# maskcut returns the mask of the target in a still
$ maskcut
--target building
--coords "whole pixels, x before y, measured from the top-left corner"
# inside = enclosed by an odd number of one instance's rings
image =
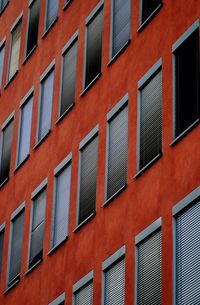
[[[162,0],[92,0],[88,1],[72,0],[0,0],[0,114],[1,136],[0,173],[0,305],[7,305],[101,305],[171,305],[200,305],[200,177],[199,28],[200,4],[198,0]]]

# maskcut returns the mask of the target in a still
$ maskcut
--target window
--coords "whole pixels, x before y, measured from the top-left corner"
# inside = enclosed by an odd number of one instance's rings
[[[126,185],[127,160],[127,153],[128,131],[128,108],[127,104],[128,100],[128,95],[126,94],[121,100],[107,115],[107,150],[106,173],[106,199],[109,199],[119,191]]]
[[[103,272],[103,282],[102,305],[114,305],[112,304],[120,305],[124,305],[125,303],[125,247],[122,247],[110,257],[105,261],[104,261],[102,266]]]
[[[0,165],[1,163],[0,174],[0,185],[4,183],[9,177],[10,166],[11,152],[12,139],[13,127],[13,119],[14,113],[12,113],[4,123],[2,127],[1,146],[1,159]]]
[[[96,198],[96,187],[97,165],[98,142],[98,138],[97,134],[98,130],[98,126],[97,126],[82,140],[79,146],[80,151],[79,156],[79,179],[78,196],[79,202],[78,200],[79,205],[78,216],[78,224],[80,224],[89,217],[94,214],[95,210]]]
[[[9,1],[10,0],[0,0],[0,12],[2,12],[4,8],[5,8]]]
[[[60,90],[61,92],[59,108],[59,116],[61,116],[74,104],[75,98],[75,90],[76,72],[77,52],[78,40],[77,42],[78,34],[76,32],[64,48],[62,52],[62,56],[61,81],[61,86]]]
[[[26,46],[25,57],[27,57],[36,46],[37,45],[38,35],[39,16],[40,10],[40,0],[34,0],[36,1],[32,1],[29,7],[28,26],[27,31]]]
[[[47,180],[45,179],[40,185],[32,194],[32,207],[31,224],[29,247],[29,256],[28,267],[29,269],[33,267],[42,260],[43,252],[43,247],[44,227],[45,217],[46,195],[46,190]]]
[[[45,24],[45,31],[47,31],[54,22],[56,20],[58,12],[58,0],[46,0],[46,7]]]
[[[141,10],[141,24],[142,24],[157,11],[157,9],[161,7],[162,3],[162,0],[140,0]]]
[[[64,305],[65,295],[65,293],[62,294],[58,297],[52,302],[48,305]]]
[[[5,46],[5,39],[2,43],[1,41],[0,48],[0,90],[2,87],[2,80],[3,72],[4,62]]]
[[[18,135],[18,139],[17,160],[17,166],[23,162],[27,157],[29,153],[30,141],[31,130],[32,110],[33,96],[32,98],[33,90],[32,88],[29,93],[25,96],[21,103],[20,108],[20,118]]]
[[[12,285],[17,281],[19,280],[21,266],[22,252],[23,231],[24,223],[24,211],[25,205],[24,203],[12,214],[11,218],[10,239],[9,247],[8,264],[7,285],[8,287]]]
[[[51,248],[54,248],[64,240],[66,239],[68,233],[67,231],[69,208],[70,196],[71,174],[71,162],[72,154],[69,154],[56,168],[54,171],[54,191],[53,214],[52,225],[51,244]]]
[[[89,273],[77,282],[77,283],[73,285],[73,305],[92,305],[93,303],[93,271],[92,271]]]
[[[173,278],[174,282],[173,289],[174,287],[173,296],[173,305],[192,304],[199,303],[200,297],[200,275],[199,271],[200,261],[200,233],[199,229],[200,225],[200,187],[199,187],[189,194],[182,200],[173,207],[173,214],[174,218],[173,227],[173,263],[174,261],[173,270]]]
[[[118,54],[120,50],[124,47],[129,40],[130,38],[130,0],[111,0],[112,7],[111,14],[111,40],[110,59],[111,59],[117,54]]]
[[[89,16],[86,20],[86,26],[85,57],[84,80],[83,89],[90,85],[91,82],[97,77],[98,77],[101,72],[102,40],[102,29],[103,11],[102,7],[103,3],[101,0],[94,10]]]
[[[138,172],[149,164],[150,164],[155,160],[161,155],[161,147],[162,125],[162,111],[161,107],[162,97],[162,80],[161,63],[160,59],[140,80],[138,83],[138,140],[137,163],[137,170]]]
[[[22,16],[20,16],[17,21],[17,25],[15,22],[15,24],[11,30],[11,38],[10,42],[9,59],[8,67],[7,78],[8,83],[16,73],[18,71],[19,61],[20,50],[21,36],[22,20],[21,22]]]
[[[40,98],[39,102],[38,121],[37,138],[37,142],[39,142],[47,135],[50,130],[51,126],[51,119],[52,107],[53,95],[54,75],[54,66],[55,62],[53,62],[47,69],[41,77],[40,80],[41,84],[40,85]]]
[[[135,304],[139,305],[148,304],[155,304],[155,299],[157,305],[161,304],[161,269],[162,253],[161,249],[162,245],[161,236],[161,218],[160,218],[152,224],[139,234],[136,237],[135,241],[136,245],[135,260]]]
[[[197,21],[184,33],[172,47],[173,54],[174,74],[174,119],[175,123],[174,130],[174,138],[178,137],[182,134],[196,122],[199,118],[199,53],[199,22]]]
[[[2,265],[3,259],[3,255],[4,239],[4,235],[5,223],[3,223],[0,227],[0,280],[1,278]]]

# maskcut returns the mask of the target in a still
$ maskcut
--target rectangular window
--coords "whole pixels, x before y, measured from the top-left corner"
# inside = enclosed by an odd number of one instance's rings
[[[85,59],[84,84],[84,88],[86,88],[101,72],[101,68],[102,46],[102,30],[103,12],[102,5],[100,1],[101,5],[97,5],[98,9],[99,10],[95,9],[95,14],[92,14],[88,21],[86,23],[86,31],[85,52]]]
[[[26,44],[26,48],[25,57],[27,57],[31,52],[37,44],[38,36],[39,17],[40,11],[40,0],[36,0],[32,2],[31,3],[29,7],[28,24],[27,33]]]
[[[110,257],[105,261],[104,260],[102,268],[103,270],[103,279],[104,277],[103,286],[102,301],[102,305],[111,305],[115,304],[120,305],[124,305],[125,303],[125,247],[122,247]]]
[[[68,232],[68,220],[69,208],[70,196],[71,174],[71,154],[69,154],[54,171],[54,195],[53,212],[52,229],[51,244],[51,248],[54,248],[64,240],[66,239]]]
[[[5,40],[2,44],[1,42],[0,51],[0,90],[2,87],[2,80],[3,72],[4,62],[5,46]]]
[[[24,209],[25,205],[23,203],[20,207],[19,211],[14,213],[14,216],[11,217],[10,239],[8,265],[7,286],[11,286],[15,281],[19,280],[21,266],[22,254],[23,229],[24,227]]]
[[[74,104],[75,100],[75,89],[76,73],[77,51],[78,42],[77,39],[77,34],[72,38],[74,38],[70,45],[67,44],[66,48],[64,48],[62,55],[62,72],[61,79],[62,77],[61,85],[61,89],[60,87],[61,92],[60,101],[59,116],[61,116]]]
[[[31,91],[31,94],[22,101],[22,104],[20,108],[20,120],[19,124],[18,141],[17,160],[17,165],[21,164],[26,158],[28,156],[30,147],[31,124],[32,118],[32,112],[33,96],[32,98],[33,91]]]
[[[78,192],[79,200],[78,224],[80,224],[95,212],[96,198],[96,188],[97,166],[98,144],[98,137],[97,135],[98,129],[94,128],[88,135],[85,139],[83,139],[79,146],[80,150],[79,157],[79,194]]]
[[[139,305],[144,304],[154,304],[156,299],[156,304],[161,305],[161,291],[162,285],[161,281],[162,257],[162,251],[161,228],[160,230],[161,223],[161,219],[160,218],[138,235],[136,237],[136,243],[135,266],[135,270],[136,274],[135,279],[135,304]]]
[[[173,46],[174,74],[174,101],[175,113],[174,117],[175,123],[174,138],[177,138],[179,136],[196,122],[199,118],[199,111],[200,105],[199,100],[199,31],[198,27],[199,23],[195,22],[180,38]]]
[[[28,268],[32,267],[42,260],[43,254],[43,249],[44,227],[45,218],[46,196],[46,180],[44,180],[44,182],[33,192],[32,197],[33,195],[32,202],[32,212],[31,227],[30,236],[29,253],[29,257]]]
[[[81,279],[75,284],[73,286],[73,305],[92,305],[93,303],[93,271],[91,271]]]
[[[154,13],[162,4],[162,0],[140,0],[141,10],[141,24],[143,24],[153,13],[154,15]]]
[[[128,107],[127,105],[128,97],[126,94],[119,103],[108,113],[107,118],[107,151],[106,174],[106,199],[110,198],[123,188],[126,184],[127,164],[127,153],[128,131]]]
[[[19,62],[20,51],[21,35],[22,22],[20,17],[20,21],[17,24],[11,31],[10,49],[9,54],[9,61],[8,68],[7,81],[11,80],[12,78],[18,70]]]
[[[46,7],[45,24],[45,31],[47,31],[54,22],[56,20],[58,12],[58,0],[46,0]]]
[[[13,114],[11,114],[11,115],[8,119],[3,125],[2,129],[1,146],[1,158],[0,179],[0,185],[9,178],[10,165],[11,155],[12,138],[13,130]]]
[[[174,224],[174,235],[174,246],[173,250],[174,258],[174,263],[173,267],[174,271],[174,283],[173,304],[179,305],[186,304],[194,304],[199,303],[200,297],[200,275],[199,271],[200,261],[200,233],[199,229],[200,225],[200,188],[197,188],[174,207],[173,206]]]
[[[112,5],[111,18],[111,47],[110,58],[113,58],[126,44],[129,41],[130,37],[130,0],[111,0]]]
[[[4,234],[5,224],[4,224],[0,226],[0,280],[1,278],[2,265],[3,259],[3,255],[4,239]]]
[[[143,77],[138,83],[138,136],[137,167],[137,171],[139,171],[149,164],[154,160],[161,155],[162,119],[162,79],[161,64],[161,60],[159,60]]]
[[[48,72],[44,71],[44,76],[41,77],[40,92],[39,108],[38,113],[38,123],[37,138],[37,142],[41,142],[39,141],[46,136],[50,130],[51,126],[51,120],[52,108],[53,96],[54,76],[54,66],[50,65],[51,69],[47,68]]]
[[[3,10],[9,1],[10,0],[0,0],[0,12],[3,11]]]

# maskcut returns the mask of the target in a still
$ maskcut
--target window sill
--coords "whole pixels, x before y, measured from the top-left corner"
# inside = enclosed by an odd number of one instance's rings
[[[195,122],[190,125],[187,129],[174,139],[170,144],[170,146],[173,146],[177,143],[184,137],[195,127],[199,124],[200,120],[199,117]]]
[[[155,15],[159,12],[163,5],[163,3],[161,3],[151,14],[139,27],[137,30],[137,32],[141,32],[144,27],[148,24]]]
[[[51,128],[43,137],[43,138],[40,139],[35,145],[33,149],[36,150],[43,142],[48,136],[51,132]]]
[[[52,255],[59,247],[63,245],[63,243],[65,243],[67,241],[68,237],[67,235],[61,242],[57,244],[52,248],[51,248],[47,254],[48,255]]]
[[[163,153],[160,153],[155,157],[147,164],[141,169],[137,172],[133,178],[137,178],[142,174],[150,167],[158,160],[161,158],[162,154]]]
[[[14,172],[15,173],[20,169],[18,168],[22,168],[21,167],[29,157],[29,153],[21,162],[22,163],[20,163],[15,167]]]
[[[56,17],[49,27],[46,29],[45,30],[41,38],[44,39],[49,32],[57,21],[58,20],[58,16],[56,16]]]
[[[74,233],[78,231],[81,227],[89,221],[91,220],[89,219],[92,219],[96,214],[96,212],[94,212],[90,215],[81,223],[73,230]]]
[[[101,73],[99,73],[87,86],[82,92],[80,95],[81,96],[83,96],[96,82],[100,77],[101,75]]]
[[[9,86],[12,81],[16,76],[17,75],[19,70],[16,70],[12,77],[8,80],[7,81],[5,87],[4,85],[4,89],[5,89]]]
[[[72,104],[66,109],[64,113],[62,113],[62,115],[57,119],[56,123],[57,125],[60,121],[64,120],[63,119],[70,111],[75,105],[75,103]]]
[[[26,56],[23,62],[23,66],[24,65],[34,52],[38,45],[37,43],[32,49]]]
[[[1,16],[7,7],[9,3],[9,0],[5,5],[0,12],[0,16]]]
[[[131,41],[131,39],[129,39],[122,47],[111,59],[110,57],[110,60],[107,65],[108,67],[111,66],[112,63],[123,53],[130,43]]]
[[[0,189],[8,182],[9,178],[8,176],[0,185]]]
[[[69,5],[71,2],[71,0],[70,0],[66,2],[63,7],[63,10],[67,10],[66,9]]]
[[[20,275],[18,275],[12,282],[12,284],[6,288],[6,289],[3,293],[3,294],[7,294],[12,288],[13,290],[13,286],[14,288],[20,281]]]
[[[102,204],[101,207],[106,207],[113,199],[114,201],[114,197],[115,199],[125,188],[126,190],[127,184],[124,185],[116,192]]]
[[[37,262],[25,272],[25,275],[27,275],[33,270],[40,264],[41,264],[43,260],[41,259]]]

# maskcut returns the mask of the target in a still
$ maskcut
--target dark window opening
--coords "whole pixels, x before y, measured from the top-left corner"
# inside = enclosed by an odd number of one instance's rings
[[[38,34],[39,17],[40,9],[40,0],[35,0],[29,9],[29,22],[28,29],[27,42],[26,53],[26,57],[30,53],[37,44]]]
[[[142,14],[141,23],[144,23],[157,8],[158,7],[162,4],[162,0],[142,0]]]

